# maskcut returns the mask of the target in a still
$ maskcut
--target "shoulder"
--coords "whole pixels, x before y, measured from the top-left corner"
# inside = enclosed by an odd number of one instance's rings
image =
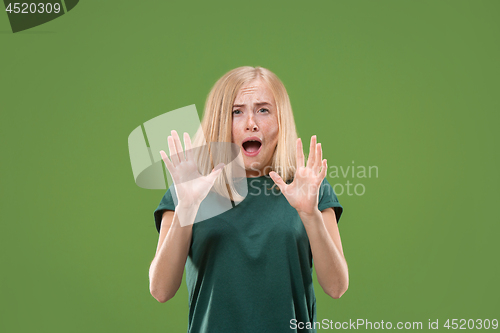
[[[321,212],[331,207],[334,211],[336,216],[337,221],[339,220],[343,212],[343,208],[338,199],[335,193],[334,189],[326,178],[321,183],[319,191],[318,208]]]
[[[330,183],[329,182],[325,177],[320,185],[319,194],[321,199],[322,196],[332,196],[336,199],[337,199],[336,194],[335,196],[334,190]]]

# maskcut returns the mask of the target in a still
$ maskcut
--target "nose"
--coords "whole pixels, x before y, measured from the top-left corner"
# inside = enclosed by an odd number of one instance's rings
[[[250,115],[247,119],[246,128],[247,131],[251,131],[254,132],[259,130],[259,129],[255,120],[253,116],[254,115]]]

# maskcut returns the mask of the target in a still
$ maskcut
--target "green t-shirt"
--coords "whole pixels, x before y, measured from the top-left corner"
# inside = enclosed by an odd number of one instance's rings
[[[188,332],[205,333],[265,333],[316,332],[316,330],[292,330],[291,320],[295,318],[299,322],[316,322],[316,300],[314,292],[312,276],[312,254],[307,233],[297,212],[277,189],[270,190],[274,182],[268,175],[255,178],[247,178],[248,193],[244,200],[234,207],[219,215],[193,224],[191,246],[185,266],[189,300]],[[321,211],[333,206],[338,222],[343,210],[330,184],[324,178],[320,189],[318,209]],[[156,228],[160,231],[163,210],[174,210],[175,206],[169,188],[154,213]]]

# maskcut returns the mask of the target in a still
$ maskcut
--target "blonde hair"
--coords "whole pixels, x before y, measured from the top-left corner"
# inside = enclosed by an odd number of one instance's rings
[[[235,156],[239,151],[234,152],[234,145],[230,144],[232,140],[232,112],[235,99],[241,87],[257,79],[262,79],[272,91],[275,99],[278,122],[278,139],[276,148],[271,161],[270,171],[274,171],[280,175],[285,182],[291,181],[295,175],[296,161],[296,147],[297,133],[289,97],[285,87],[279,78],[266,68],[245,66],[236,68],[228,72],[217,81],[208,95],[205,106],[201,127],[194,138],[194,146],[201,147],[208,143],[208,149],[201,149],[196,153],[200,173],[207,176],[215,166],[221,162],[225,163],[223,176],[217,178],[213,190],[219,194],[229,198],[233,201],[240,201],[244,199],[237,191],[234,182],[237,178],[233,169],[227,166],[231,161],[231,156]],[[215,150],[211,142],[216,143],[227,142],[226,149],[221,149],[219,144]]]

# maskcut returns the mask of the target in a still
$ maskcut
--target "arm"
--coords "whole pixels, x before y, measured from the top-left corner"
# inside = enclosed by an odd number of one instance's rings
[[[199,172],[191,146],[191,142],[188,134],[184,132],[184,141],[186,149],[184,154],[177,132],[173,130],[168,138],[168,143],[172,162],[164,151],[160,152],[165,165],[172,176],[178,197],[178,201],[175,211],[167,211],[163,212],[159,239],[156,253],[149,270],[150,288],[151,295],[160,302],[166,302],[174,296],[180,286],[184,269],[190,246],[192,234],[192,226],[201,203],[208,194],[216,179],[220,174],[224,165],[220,163],[208,176],[202,176]]]
[[[152,262],[149,270],[150,288],[151,295],[160,302],[164,303],[173,297],[179,288],[181,283],[185,265],[190,246],[192,233],[192,225],[199,207],[199,205],[184,205],[179,202],[175,212],[171,211],[164,211],[162,219],[162,225],[155,257]],[[184,227],[181,227],[179,220],[179,215],[182,216]]]
[[[344,257],[334,209],[329,208],[320,213],[318,206],[319,189],[322,181],[326,177],[327,161],[322,159],[321,143],[316,143],[316,136],[311,137],[310,152],[306,166],[304,166],[304,157],[301,139],[297,139],[297,150],[296,155],[297,167],[292,184],[286,184],[280,176],[274,171],[270,172],[271,177],[279,187],[291,206],[297,210],[307,232],[319,283],[327,294],[334,298],[338,298],[348,289],[348,273],[347,264]]]
[[[317,274],[319,284],[328,295],[334,298],[340,298],[347,289],[349,284],[348,267],[344,256],[334,210],[331,207],[321,212],[318,210],[311,214],[299,214],[302,220],[308,236],[313,256],[315,269]]]

